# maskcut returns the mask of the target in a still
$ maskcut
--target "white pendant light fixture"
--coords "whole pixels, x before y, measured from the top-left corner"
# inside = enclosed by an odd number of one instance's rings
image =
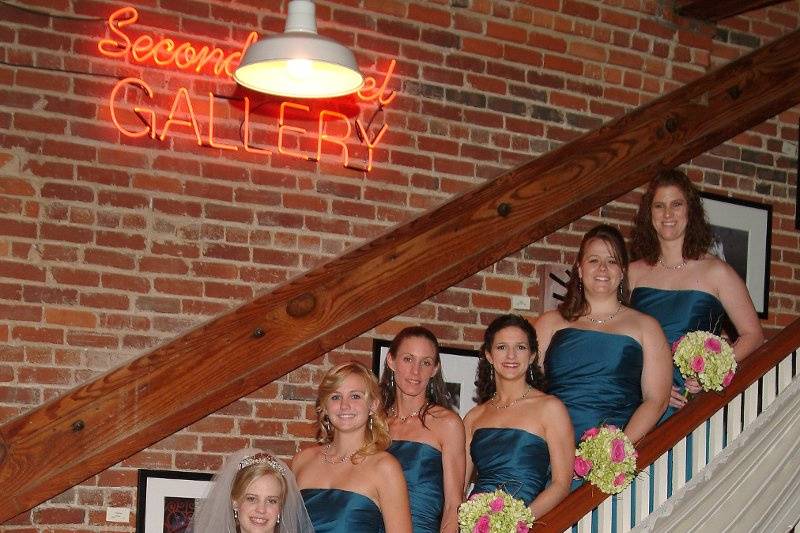
[[[264,38],[248,47],[234,75],[234,79],[241,85],[255,91],[281,96],[304,98],[323,98],[340,96],[356,92],[363,85],[363,76],[360,72],[353,53],[346,47],[332,40],[317,34],[314,3],[310,0],[291,0],[288,5],[285,33]]]

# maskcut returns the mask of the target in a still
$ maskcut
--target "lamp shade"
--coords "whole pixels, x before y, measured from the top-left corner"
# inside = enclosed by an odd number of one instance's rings
[[[340,44],[316,33],[315,6],[311,0],[292,0],[289,4],[285,33],[262,39],[248,47],[234,75],[234,79],[241,85],[255,91],[282,96],[304,98],[321,98],[345,95],[356,91],[363,85],[363,79],[352,51]]]

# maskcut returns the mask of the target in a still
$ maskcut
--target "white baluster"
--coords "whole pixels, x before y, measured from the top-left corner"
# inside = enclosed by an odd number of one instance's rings
[[[743,394],[739,394],[730,401],[728,405],[728,412],[726,432],[727,436],[727,445],[730,446],[732,441],[741,433],[742,417],[742,408]]]
[[[776,372],[774,367],[764,374],[762,380],[763,383],[762,388],[762,412],[776,399],[776,388],[775,384],[776,378]]]
[[[654,496],[653,509],[658,508],[667,498],[667,492],[668,454],[666,452],[654,462],[653,477],[651,481],[654,485]]]
[[[672,463],[672,493],[674,493],[685,485],[686,481],[686,450],[687,442],[685,437],[679,441],[673,448]]]
[[[782,392],[791,382],[793,377],[791,374],[792,368],[792,354],[790,354],[778,364],[778,374],[779,378],[778,387],[778,393]]]
[[[708,436],[710,445],[709,450],[710,454],[707,461],[709,462],[720,453],[723,448],[723,415],[724,407],[712,415],[710,419],[709,432]]]
[[[747,428],[757,417],[758,395],[758,382],[756,381],[744,390],[744,423],[743,430]]]
[[[707,464],[706,443],[707,433],[705,421],[704,422],[692,432],[692,462],[691,466],[692,478]],[[680,467],[680,465],[675,465],[676,467]]]
[[[578,521],[577,526],[577,533],[591,533],[592,530],[591,523],[592,522],[591,517],[592,514],[591,511],[585,515]]]
[[[638,479],[635,487],[636,501],[634,512],[634,525],[635,525],[642,521],[649,513],[649,486],[652,481],[649,476],[646,476]]]
[[[612,503],[614,496],[609,496],[597,507],[598,519],[598,526],[597,533],[612,533],[613,528],[612,519]]]
[[[633,488],[635,484],[642,483],[637,479],[633,483],[618,496],[617,509],[617,519],[616,524],[618,533],[625,533],[631,529],[632,503]]]

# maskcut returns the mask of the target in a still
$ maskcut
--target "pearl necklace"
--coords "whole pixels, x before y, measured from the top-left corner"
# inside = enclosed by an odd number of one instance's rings
[[[522,400],[525,399],[532,389],[531,385],[528,385],[525,392],[519,397],[505,404],[500,404],[497,398],[497,392],[494,393],[492,397],[492,402],[495,409],[505,409],[510,407]]]
[[[607,317],[603,319],[597,319],[587,315],[584,316],[587,320],[593,323],[598,325],[602,325],[610,321],[616,317],[622,309],[622,304],[619,304],[618,308],[611,314]]]
[[[408,419],[413,418],[418,416],[420,412],[424,410],[427,405],[426,401],[420,408],[413,412],[405,416],[400,416],[395,407],[390,408],[390,413],[397,418],[398,421],[403,425]]]
[[[336,445],[330,443],[325,446],[324,450],[321,455],[321,460],[323,464],[341,464],[351,460],[356,452],[354,451],[339,457],[331,453],[332,448]]]
[[[673,266],[669,266],[665,264],[662,257],[658,257],[658,264],[663,268],[667,270],[680,270],[684,268],[687,264],[686,260],[682,257],[682,262],[678,264]]]

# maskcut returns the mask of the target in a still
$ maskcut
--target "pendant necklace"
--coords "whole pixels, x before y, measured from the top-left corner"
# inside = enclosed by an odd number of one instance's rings
[[[529,384],[524,393],[520,397],[513,400],[505,404],[500,404],[497,398],[497,392],[493,393],[492,399],[495,409],[505,409],[510,407],[514,405],[520,401],[526,398],[532,388]]]
[[[418,416],[420,412],[424,410],[427,405],[426,401],[419,409],[404,416],[400,416],[395,407],[390,408],[390,413],[397,418],[397,419],[402,425],[409,419]]]
[[[603,319],[597,319],[587,315],[583,316],[590,322],[598,325],[602,325],[610,321],[616,317],[622,309],[622,304],[619,304],[618,308],[610,315]]]
[[[662,257],[658,257],[658,264],[663,268],[667,270],[680,270],[684,268],[687,264],[685,259],[683,257],[681,263],[677,264],[678,265],[669,266],[665,264]]]
[[[356,452],[354,451],[339,457],[331,453],[332,450],[335,445],[332,443],[328,443],[324,448],[324,450],[321,455],[321,459],[322,463],[327,464],[341,464],[351,460]]]

